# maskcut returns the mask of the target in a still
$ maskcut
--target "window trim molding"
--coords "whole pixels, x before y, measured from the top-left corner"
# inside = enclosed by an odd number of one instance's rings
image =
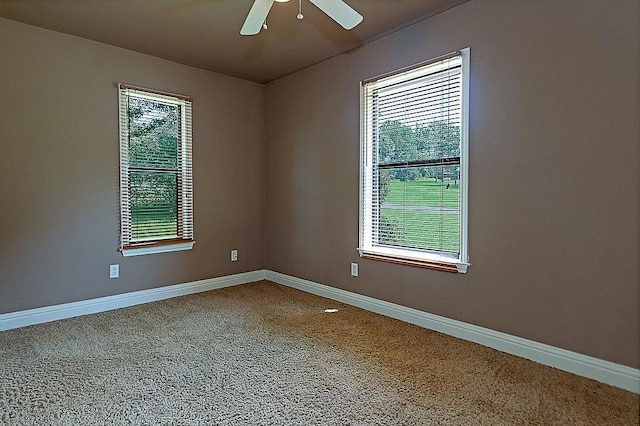
[[[461,243],[460,252],[460,263],[465,265],[462,273],[466,273],[469,265],[468,228],[468,210],[469,164],[469,100],[470,78],[470,47],[459,50],[462,56],[462,97],[461,112],[462,116],[461,137],[461,164],[460,164],[462,184],[461,203],[461,218],[460,239]]]
[[[357,247],[359,254],[362,258],[409,266],[418,267],[456,273],[466,273],[470,265],[469,261],[468,232],[468,205],[469,159],[469,127],[470,47],[466,48],[426,61],[375,77],[360,81],[360,157],[359,190],[359,245],[363,245],[363,241],[367,239],[364,233],[365,224],[364,220],[372,220],[365,217],[364,194],[365,189],[364,184],[372,178],[365,178],[373,173],[370,165],[372,145],[366,132],[371,126],[371,117],[365,115],[367,98],[365,94],[365,86],[370,83],[381,79],[404,73],[457,56],[461,57],[462,76],[461,89],[461,113],[460,170],[461,187],[460,200],[460,256],[450,257],[442,253],[431,253],[427,251],[415,251],[417,256],[412,255],[411,250],[397,249],[391,247],[380,250],[373,250],[368,247]]]
[[[453,273],[466,273],[468,264],[454,263],[443,261],[439,262],[435,260],[412,259],[408,257],[399,257],[386,255],[382,255],[378,253],[369,252],[365,250],[361,250],[360,256],[361,258],[379,261],[406,266],[415,267]]]
[[[130,246],[121,249],[122,256],[125,257],[136,256],[150,254],[190,250],[196,242],[191,240],[192,241],[181,240],[178,242],[175,240],[170,240],[173,242],[163,244],[162,242],[158,242],[145,246],[135,247],[137,246]]]
[[[192,103],[193,100],[192,97],[174,93],[162,91],[154,89],[150,89],[138,86],[130,85],[122,83],[118,83],[118,89],[124,89],[142,92],[149,93],[153,95],[158,95],[162,97],[168,98],[167,100],[171,102],[172,100],[175,104],[175,99],[183,101]]]

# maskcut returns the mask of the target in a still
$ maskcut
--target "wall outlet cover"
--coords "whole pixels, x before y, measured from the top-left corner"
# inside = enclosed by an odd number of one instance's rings
[[[109,278],[111,279],[120,277],[119,276],[119,264],[114,264],[116,265],[110,265],[109,270]]]

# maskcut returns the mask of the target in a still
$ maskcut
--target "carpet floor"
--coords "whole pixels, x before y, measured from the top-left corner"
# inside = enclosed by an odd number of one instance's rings
[[[303,292],[263,281],[76,318],[0,332],[0,425],[87,425],[91,424],[246,425],[638,425],[640,396],[510,355]],[[339,309],[334,313],[324,313],[325,308]]]

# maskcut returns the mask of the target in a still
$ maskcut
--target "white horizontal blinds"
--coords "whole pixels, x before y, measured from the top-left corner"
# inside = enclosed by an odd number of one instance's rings
[[[462,81],[461,76],[462,57],[456,55],[443,60],[394,75],[365,83],[364,94],[366,155],[370,170],[363,173],[363,209],[361,246],[365,251],[380,248],[386,254],[412,258],[421,258],[420,253],[429,252],[460,257],[460,162]]]
[[[192,213],[191,140],[191,104],[187,99],[124,86],[120,86],[121,148],[122,248],[137,244],[176,239],[193,239]]]

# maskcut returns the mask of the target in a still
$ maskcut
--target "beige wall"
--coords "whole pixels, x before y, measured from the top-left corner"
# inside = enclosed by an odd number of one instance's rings
[[[264,86],[184,66],[98,43],[0,19],[0,276],[0,313],[87,299],[259,269],[263,268],[264,144]],[[193,135],[196,245],[191,251],[124,258],[118,253],[118,133],[116,85],[118,81],[193,96]],[[119,262],[121,278],[114,280],[108,279],[108,266]],[[240,264],[229,262],[229,250],[239,249]]]
[[[640,364],[640,210],[639,4],[636,0],[588,1],[475,0],[347,53],[267,85],[266,268],[638,368]],[[358,242],[359,80],[471,46],[470,139],[470,269],[467,275],[456,275],[359,259],[356,250]],[[360,262],[360,277],[350,278],[349,262]]]

